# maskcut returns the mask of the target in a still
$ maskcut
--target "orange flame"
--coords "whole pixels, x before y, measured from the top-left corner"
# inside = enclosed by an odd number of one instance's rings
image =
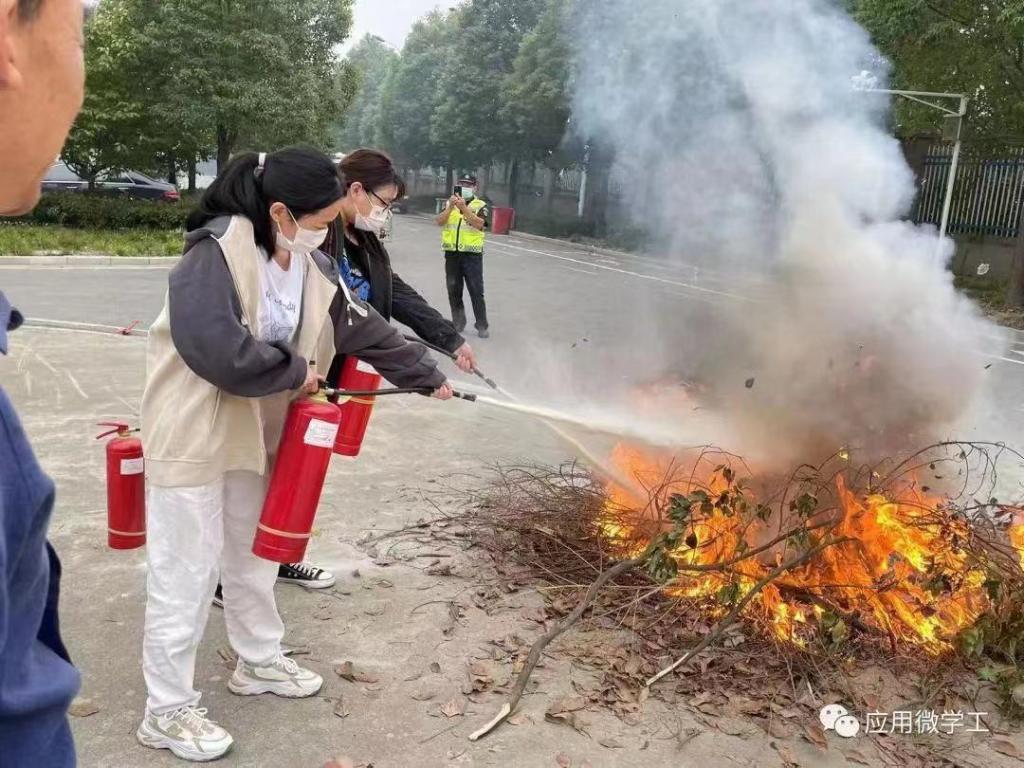
[[[932,653],[944,652],[960,631],[972,625],[988,605],[984,570],[958,545],[970,537],[969,523],[937,513],[943,501],[910,486],[895,499],[880,495],[860,496],[850,490],[841,474],[834,485],[837,510],[836,537],[849,537],[853,541],[828,548],[817,557],[773,581],[747,607],[748,616],[763,621],[778,638],[802,646],[829,621],[842,637],[850,620],[869,625],[898,642],[919,646]],[[678,459],[646,453],[635,447],[619,444],[611,460],[624,473],[635,478],[642,490],[609,485],[608,517],[600,523],[604,536],[622,546],[624,556],[641,554],[655,531],[668,524],[656,518],[672,494],[687,494],[700,487],[715,496],[729,487],[721,473],[700,465],[683,473]],[[686,541],[671,554],[679,565],[719,564],[772,540],[782,532],[778,521],[744,520],[715,511],[692,524]],[[779,548],[737,563],[730,573],[681,573],[667,588],[671,595],[707,601],[712,613],[722,609],[722,590],[731,586],[733,596],[743,594],[785,559],[793,557],[792,545],[779,544]],[[1024,514],[1009,531],[1010,542],[1018,551],[1024,569]],[[629,517],[623,509],[643,510]]]

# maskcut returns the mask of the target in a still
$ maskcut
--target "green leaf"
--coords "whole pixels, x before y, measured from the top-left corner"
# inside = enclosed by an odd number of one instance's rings
[[[829,634],[833,644],[838,645],[847,639],[849,635],[849,630],[846,623],[841,619],[837,619],[831,628]]]
[[[732,605],[739,599],[741,586],[738,583],[735,582],[722,586],[716,593],[717,600],[724,605]]]

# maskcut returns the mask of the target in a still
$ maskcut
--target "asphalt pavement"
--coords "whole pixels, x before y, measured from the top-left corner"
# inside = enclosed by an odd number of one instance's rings
[[[481,367],[502,384],[529,397],[556,404],[587,397],[610,387],[628,388],[637,383],[687,376],[702,356],[715,353],[714,321],[721,310],[756,306],[757,281],[678,258],[663,258],[588,249],[571,243],[515,235],[488,238],[484,270],[492,339],[475,339],[468,294],[465,299],[471,325],[466,334],[479,353]],[[159,313],[165,296],[168,266],[135,266],[126,258],[124,267],[84,267],[3,266],[0,259],[0,286],[28,317],[123,327],[135,322],[146,328]],[[982,400],[985,406],[964,422],[961,436],[1024,443],[1024,332],[995,330],[972,353],[986,370],[988,392]],[[448,308],[439,231],[426,217],[400,216],[388,245],[396,271],[447,316]]]
[[[392,398],[378,406],[360,459],[333,463],[320,510],[310,558],[340,574],[338,587],[323,596],[283,587],[278,594],[290,644],[310,649],[300,659],[329,678],[323,694],[309,701],[248,700],[226,694],[228,644],[218,613],[212,617],[197,667],[197,684],[212,715],[232,731],[238,742],[225,766],[320,766],[330,755],[345,754],[383,768],[444,765],[549,766],[563,752],[578,764],[622,767],[688,764],[782,766],[769,737],[754,727],[737,736],[707,729],[679,749],[662,724],[702,729],[688,714],[651,698],[640,723],[630,727],[605,712],[588,712],[593,732],[620,742],[626,749],[608,749],[585,734],[544,722],[544,710],[557,696],[570,695],[581,672],[554,655],[537,674],[539,690],[524,699],[525,724],[505,726],[475,746],[465,736],[492,716],[501,699],[491,693],[474,698],[464,716],[450,719],[439,712],[443,702],[460,701],[470,659],[487,658],[495,638],[538,631],[519,614],[537,604],[536,595],[510,594],[497,606],[471,602],[480,574],[455,552],[453,576],[431,576],[424,561],[384,546],[375,555],[355,544],[368,532],[396,529],[435,513],[435,504],[454,504],[446,489],[483,478],[488,465],[526,461],[555,462],[573,459],[573,450],[537,422],[460,402]],[[136,338],[28,327],[13,336],[12,355],[0,363],[0,381],[18,406],[42,463],[58,484],[58,502],[51,533],[65,566],[62,624],[83,677],[83,695],[96,713],[72,720],[83,767],[177,765],[170,756],[150,753],[133,742],[144,699],[138,656],[145,591],[144,550],[116,552],[106,549],[102,445],[93,440],[95,422],[136,416],[144,378],[144,341]],[[709,316],[756,296],[757,283],[681,261],[595,251],[569,244],[515,236],[489,238],[484,265],[493,337],[484,341],[469,334],[487,374],[520,393],[549,396],[647,382],[685,369],[690,357],[715,343]],[[118,326],[150,324],[163,305],[168,266],[130,266],[112,267],[0,266],[0,287],[30,318]],[[1024,425],[1024,348],[1018,334],[994,335],[969,353],[987,372],[990,398],[960,434],[1019,443]],[[423,218],[401,217],[389,246],[397,272],[438,308],[448,310],[438,230]],[[837,748],[825,754],[796,738],[790,745],[804,763],[830,767],[847,764]],[[380,684],[359,686],[340,680],[331,670],[345,659],[380,676]],[[587,438],[596,452],[610,449],[610,437]],[[453,632],[450,605],[460,606]]]

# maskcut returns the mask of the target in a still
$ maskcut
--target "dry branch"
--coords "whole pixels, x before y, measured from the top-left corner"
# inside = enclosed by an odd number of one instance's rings
[[[533,644],[524,666],[518,676],[513,690],[495,718],[469,736],[470,741],[475,741],[491,731],[512,713],[519,702],[525,690],[526,686],[544,651],[549,644],[579,621],[586,610],[591,606],[602,587],[612,579],[643,563],[644,558],[640,557],[620,562],[603,572],[590,586],[573,611]]]
[[[646,685],[650,686],[682,665],[715,642],[730,625],[734,623],[748,603],[769,584],[784,573],[808,562],[827,548],[852,540],[847,538],[824,542],[795,558],[777,567],[761,580],[739,600],[727,616],[718,623],[713,630],[706,635],[702,641],[672,664],[647,680]]]
[[[833,456],[819,466],[803,465],[788,475],[734,481],[735,471],[709,468],[722,457],[734,466],[742,460],[704,448],[700,453],[703,469],[672,460],[663,479],[642,482],[647,498],[630,507],[603,484],[578,466],[497,468],[497,481],[481,488],[456,490],[463,511],[445,514],[432,532],[442,539],[453,523],[464,529],[471,545],[490,555],[503,581],[536,579],[557,587],[550,596],[557,614],[573,609],[533,643],[513,688],[497,715],[469,737],[477,741],[514,713],[547,646],[588,615],[592,622],[606,617],[639,633],[648,647],[643,675],[651,675],[662,650],[692,641],[695,626],[704,637],[674,663],[646,680],[648,687],[714,645],[740,618],[757,628],[745,638],[761,651],[772,647],[789,668],[790,680],[822,681],[825,654],[847,641],[844,650],[893,657],[913,646],[913,627],[885,607],[894,599],[925,611],[937,600],[957,600],[969,574],[993,573],[1024,591],[1018,551],[1007,540],[1007,525],[1022,518],[1021,510],[999,506],[988,492],[979,500],[976,491],[993,489],[999,453],[1021,457],[1000,445],[942,443],[902,461],[853,466],[846,455]],[[880,555],[861,533],[874,522],[879,496],[887,504],[886,524],[898,523],[910,535],[923,530],[929,553],[928,571],[910,569],[905,555],[894,549]],[[793,611],[815,605],[819,622],[800,624],[800,648],[780,643],[775,608],[781,599]],[[850,640],[834,639],[829,622],[842,622],[857,631]],[[728,614],[708,630],[703,612],[729,606]],[[932,474],[950,478],[940,499],[930,487]],[[580,590],[575,606],[563,596],[566,589]],[[669,598],[665,587],[681,588]],[[664,618],[678,616],[674,626]]]

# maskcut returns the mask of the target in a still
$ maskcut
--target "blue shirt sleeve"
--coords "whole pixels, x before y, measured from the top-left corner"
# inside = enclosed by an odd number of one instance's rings
[[[4,390],[0,387],[0,766],[46,765],[55,768],[74,768],[75,752],[66,712],[80,685],[79,673],[69,662],[60,634],[57,613],[60,572],[59,560],[46,539],[55,493],[53,484],[37,462],[17,415]],[[9,319],[1,318],[6,332]]]

